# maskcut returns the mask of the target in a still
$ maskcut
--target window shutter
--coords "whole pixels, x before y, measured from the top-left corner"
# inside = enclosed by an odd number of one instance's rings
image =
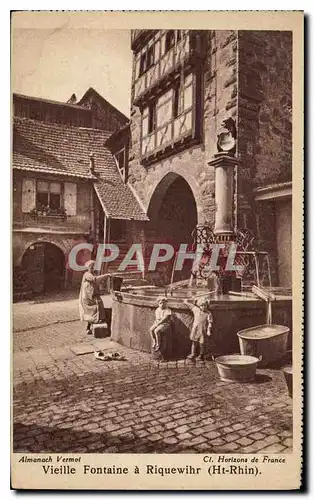
[[[70,216],[76,215],[77,207],[77,183],[65,182],[64,185],[64,209],[66,210],[66,214]]]
[[[25,178],[24,180],[23,178],[22,195],[22,212],[26,213],[35,208],[36,202],[36,200],[35,179],[31,179]]]

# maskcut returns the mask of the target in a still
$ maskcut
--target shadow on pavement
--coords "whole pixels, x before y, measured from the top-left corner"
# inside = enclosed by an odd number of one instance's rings
[[[60,302],[70,300],[77,299],[79,294],[79,290],[63,290],[56,292],[51,292],[38,295],[38,296],[34,295],[24,298],[26,299],[15,300],[14,303],[23,303],[27,302],[35,304],[46,303],[56,302]]]
[[[193,447],[181,446],[180,443],[176,444],[167,443],[163,439],[153,442],[140,436],[135,433],[127,433],[117,436],[109,432],[94,433],[87,431],[78,431],[68,428],[63,429],[39,426],[34,424],[28,425],[17,423],[13,429],[13,451],[16,453],[118,453],[185,453],[198,453],[199,451]],[[220,452],[209,445],[208,446],[208,452]]]

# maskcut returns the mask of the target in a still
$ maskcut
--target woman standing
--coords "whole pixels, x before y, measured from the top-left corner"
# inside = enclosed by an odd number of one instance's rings
[[[87,326],[86,333],[91,335],[91,325],[97,323],[103,322],[105,318],[105,311],[99,289],[99,282],[111,275],[109,274],[105,274],[98,276],[95,275],[95,261],[91,260],[85,263],[87,270],[83,275],[79,298],[79,308],[81,321],[87,321]]]

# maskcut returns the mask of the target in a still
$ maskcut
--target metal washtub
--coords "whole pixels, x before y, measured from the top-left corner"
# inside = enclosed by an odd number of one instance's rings
[[[280,325],[267,324],[257,326],[243,330],[237,333],[239,340],[241,354],[258,357],[262,355],[262,361],[261,366],[266,366],[271,363],[282,360],[287,350],[288,338],[290,329],[288,327]]]
[[[293,371],[292,366],[288,366],[283,369],[284,375],[286,382],[290,398],[291,397],[293,396]]]
[[[259,358],[252,356],[236,354],[221,356],[212,359],[216,364],[220,378],[224,381],[233,382],[249,382],[255,380],[257,364],[261,361],[261,357]]]

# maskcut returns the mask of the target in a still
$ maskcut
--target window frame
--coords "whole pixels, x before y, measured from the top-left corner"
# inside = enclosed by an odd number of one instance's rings
[[[169,86],[165,92],[172,90],[172,95],[159,104],[160,95],[144,107],[141,114],[141,160],[145,161],[151,156],[156,156],[160,152],[181,142],[182,140],[191,136],[191,140],[198,140],[198,133],[196,130],[196,122],[199,111],[197,106],[196,97],[197,73],[191,70],[184,73],[184,79],[177,80],[176,83]],[[186,115],[191,115],[191,125],[185,132],[179,133],[175,133],[177,120],[181,120]],[[158,115],[160,108],[170,102],[172,107],[171,117],[161,123]],[[159,145],[158,132],[166,129],[167,125],[171,127],[171,138]],[[153,105],[155,109],[154,128],[148,128],[148,122],[145,128],[145,135],[143,131],[144,120],[148,120],[149,112]],[[150,147],[148,151],[145,152],[147,141],[151,144],[153,140],[153,148]],[[189,92],[192,92],[188,97],[188,101],[186,100]],[[177,106],[175,100],[178,99]]]
[[[126,162],[127,156],[127,151],[126,146],[124,146],[113,154],[117,167],[122,178],[124,183],[128,182],[127,181],[127,166]],[[122,153],[123,155],[123,167],[120,167],[119,158],[119,157]]]
[[[148,49],[146,53],[147,53],[146,60],[146,71],[150,69],[155,63],[155,45],[151,45]]]
[[[155,45],[152,45],[146,49],[140,56],[139,64],[138,77],[140,77],[144,75],[150,68],[154,66],[155,62]]]
[[[59,181],[42,179],[36,179],[35,193],[36,195],[36,209],[40,211],[40,207],[42,207],[42,209],[47,207],[51,210],[61,211],[64,207],[64,183]],[[51,193],[51,184],[59,184],[60,186],[60,191],[59,195],[60,199],[60,203],[58,208],[51,208],[50,203],[50,195],[53,194],[57,194],[55,193]],[[47,192],[48,198],[48,204],[45,206],[41,204],[39,207],[38,197],[38,194],[42,193],[46,193],[46,191],[39,192],[38,188],[38,184],[41,182],[46,182],[48,186]]]
[[[175,120],[180,117],[180,116],[194,107],[193,98],[193,72],[188,72],[184,78],[183,85],[181,80],[173,86],[173,112],[172,116],[173,120]],[[192,89],[192,104],[188,107],[185,106],[185,92],[190,86]],[[188,75],[192,75],[192,81],[186,85],[186,79],[190,76]]]
[[[146,51],[142,53],[140,57],[139,68],[139,72],[138,77],[140,77],[146,72],[147,58],[147,53]]]
[[[156,131],[157,127],[157,103],[158,102],[154,101],[150,103],[148,107],[148,124],[147,129],[148,135],[150,135],[154,133]]]
[[[170,30],[166,33],[165,38],[165,47],[164,54],[168,53],[175,45],[176,43],[176,30]]]

